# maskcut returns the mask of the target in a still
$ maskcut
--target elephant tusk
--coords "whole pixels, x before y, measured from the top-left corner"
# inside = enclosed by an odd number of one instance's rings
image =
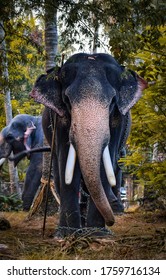
[[[116,185],[116,180],[115,175],[114,173],[112,164],[110,155],[109,150],[107,145],[105,149],[104,148],[103,156],[103,160],[104,166],[108,181],[112,187]]]
[[[65,182],[67,185],[71,184],[73,178],[74,170],[76,159],[76,152],[72,144],[70,144],[70,148],[69,149],[67,161],[66,165],[65,176]]]
[[[5,162],[6,158],[1,158],[0,161],[0,166]]]

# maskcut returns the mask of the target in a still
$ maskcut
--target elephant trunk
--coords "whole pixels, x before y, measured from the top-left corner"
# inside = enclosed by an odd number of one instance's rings
[[[73,141],[76,148],[76,152],[79,160],[81,170],[85,183],[94,202],[99,211],[105,220],[107,225],[114,225],[114,216],[110,205],[107,198],[104,190],[102,184],[100,176],[100,170],[102,155],[104,149],[108,144],[110,135],[109,134],[109,111],[107,106],[98,101],[91,99],[93,100],[85,100],[78,104],[75,104],[72,108],[72,117],[71,132],[70,136],[71,142]]]

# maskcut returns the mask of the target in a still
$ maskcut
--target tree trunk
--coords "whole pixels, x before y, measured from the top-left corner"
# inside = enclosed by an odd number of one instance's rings
[[[55,67],[55,58],[57,51],[58,40],[57,25],[57,9],[54,7],[49,5],[50,0],[45,0],[45,46],[46,58],[46,62],[45,67],[46,71],[51,68],[54,67]],[[44,179],[48,180],[49,170],[50,154],[51,153],[44,153],[43,156],[43,170],[42,174],[43,179]]]
[[[93,41],[93,45],[92,49],[93,53],[97,53],[98,44],[99,34],[99,25],[98,21],[93,13],[92,20],[92,24],[94,28],[94,34]],[[98,0],[93,0],[93,1],[94,6],[96,2],[97,3]]]
[[[45,69],[46,71],[54,67],[55,67],[55,58],[57,51],[58,40],[57,25],[57,9],[49,4],[50,0],[45,0],[45,48],[46,58]],[[40,212],[43,213],[47,213],[46,212],[50,215],[54,214],[58,209],[57,203],[48,185],[49,179],[50,167],[51,157],[51,153],[43,153],[43,158],[42,179],[42,184],[46,183],[48,189],[45,189],[43,197],[43,202],[41,205]],[[48,146],[48,144],[46,139],[44,135],[44,145]],[[51,181],[53,181],[53,176],[51,173]],[[44,221],[43,228],[43,232],[45,227],[45,223]],[[47,204],[48,204],[46,200],[50,201],[48,206]],[[52,121],[51,124],[52,126]]]
[[[1,59],[2,71],[1,73],[2,79],[4,82],[3,92],[4,94],[4,100],[6,119],[6,125],[8,125],[12,118],[12,109],[10,92],[9,83],[8,63],[7,56],[6,48],[5,35],[3,24],[3,21],[0,21],[0,39]],[[17,168],[14,167],[14,163],[9,161],[8,162],[9,167],[10,185],[10,192],[12,193],[16,190],[19,196],[21,196],[21,191],[19,187],[18,180],[18,173]]]
[[[45,43],[46,61],[46,66],[45,64],[46,71],[51,68],[54,67],[55,67],[55,58],[57,51],[58,40],[57,25],[57,8],[51,5],[49,5],[50,1],[49,0],[45,0]]]
[[[98,42],[98,38],[99,34],[98,35],[99,26],[97,25],[95,25],[94,35],[93,44],[93,53],[97,53]]]

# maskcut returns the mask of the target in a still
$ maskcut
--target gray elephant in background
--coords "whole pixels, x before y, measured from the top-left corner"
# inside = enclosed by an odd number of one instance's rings
[[[43,146],[43,137],[42,120],[41,116],[39,117],[33,116],[26,114],[19,114],[12,119],[8,126],[2,129],[0,133],[0,159],[5,158],[9,158],[11,151],[15,155],[26,150],[28,151],[33,148]],[[24,187],[22,195],[23,205],[23,209],[27,211],[29,210],[37,190],[40,184],[40,180],[42,175],[42,165],[43,157],[41,152],[32,154],[28,157],[30,162],[28,168],[26,172],[26,177],[24,183]],[[14,162],[15,166],[16,166],[19,160],[16,159]]]
[[[96,234],[100,235],[110,234],[104,225],[113,226],[115,219],[113,213],[114,209],[122,209],[122,205],[119,197],[120,181],[121,174],[118,162],[129,133],[131,120],[130,115],[130,109],[139,99],[143,90],[147,87],[147,83],[133,71],[127,69],[123,66],[119,65],[115,59],[110,55],[106,54],[92,54],[81,53],[71,56],[61,68],[57,69],[51,69],[46,75],[42,75],[37,79],[33,88],[30,94],[36,101],[43,104],[47,107],[44,114],[43,121],[43,126],[44,132],[51,146],[52,133],[48,129],[50,122],[48,108],[56,115],[56,132],[54,158],[56,167],[54,170],[54,178],[59,189],[61,204],[59,226],[54,236],[63,237],[79,230],[85,225],[88,229],[98,229]],[[81,181],[86,188],[90,195],[86,216],[86,225],[81,224],[81,218],[79,200],[79,196]]]

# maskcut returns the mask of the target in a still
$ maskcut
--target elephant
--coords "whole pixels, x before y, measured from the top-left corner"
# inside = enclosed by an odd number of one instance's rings
[[[63,238],[71,234],[81,232],[85,228],[96,232],[96,236],[111,234],[107,226],[111,226],[115,223],[114,208],[122,208],[122,204],[119,198],[121,174],[118,161],[124,147],[130,131],[131,121],[130,110],[133,106],[140,98],[143,90],[147,87],[147,82],[133,71],[127,69],[119,64],[111,55],[102,53],[94,54],[82,53],[78,53],[71,56],[62,66],[51,69],[37,78],[31,91],[30,95],[36,102],[44,104],[46,108],[43,117],[43,129],[50,146],[52,141],[52,131],[49,129],[52,118],[49,112],[56,118],[56,130],[54,154],[53,153],[55,163],[54,174],[55,184],[58,188],[61,203],[59,223],[55,233],[55,238]],[[85,226],[81,224],[81,218],[79,198],[81,179],[90,196],[87,209]]]
[[[0,133],[0,158],[9,158],[12,151],[14,155],[16,155],[24,151],[27,151],[35,147],[39,147],[43,146],[43,138],[44,136],[42,126],[42,116],[37,117],[26,114],[19,114],[14,117],[11,121]],[[42,160],[43,162],[42,152],[38,153],[30,154],[28,157],[30,161],[28,168],[26,172],[26,177],[24,182],[24,186],[22,194],[23,206],[23,210],[28,211],[30,208],[35,195],[38,188],[40,184],[40,180],[42,175]],[[17,159],[17,157],[14,161],[14,165],[16,166],[21,158]],[[22,158],[25,156],[23,154]]]

